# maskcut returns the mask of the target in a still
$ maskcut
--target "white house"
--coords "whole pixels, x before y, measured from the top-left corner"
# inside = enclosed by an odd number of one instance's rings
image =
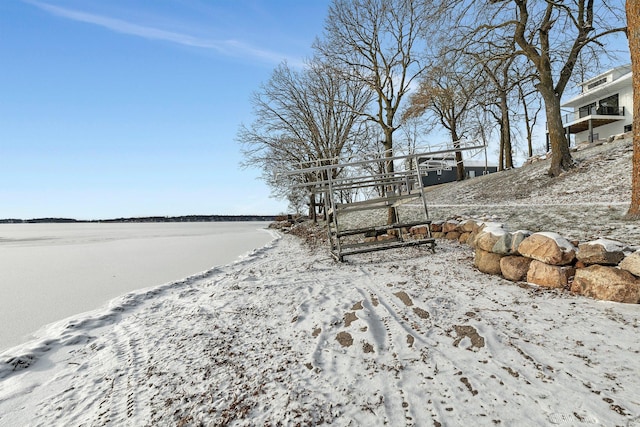
[[[617,67],[581,83],[581,93],[563,104],[562,107],[572,108],[573,112],[563,116],[563,124],[567,136],[574,134],[576,144],[587,141],[591,142],[600,139],[606,139],[611,136],[631,131],[633,121],[633,94],[631,64]]]

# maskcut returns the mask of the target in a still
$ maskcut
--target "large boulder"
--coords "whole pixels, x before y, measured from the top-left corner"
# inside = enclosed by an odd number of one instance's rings
[[[605,239],[599,239],[594,241],[583,243],[579,245],[579,250],[576,255],[577,259],[586,265],[596,264],[605,265],[618,265],[624,258],[624,250],[625,246],[621,243],[616,241]]]
[[[478,228],[478,224],[474,221],[469,219],[461,222],[458,226],[460,232],[465,233],[470,233]]]
[[[446,233],[458,231],[458,221],[453,220],[449,220],[443,224],[442,228],[442,232]]]
[[[492,249],[492,252],[500,254],[507,255],[511,254],[511,246],[512,236],[510,232],[506,232],[497,240]]]
[[[497,254],[477,248],[476,248],[475,252],[475,256],[474,265],[482,272],[488,274],[497,275],[501,274],[500,260],[504,255]]]
[[[457,240],[460,238],[461,234],[460,232],[456,231],[450,231],[446,233],[445,234],[445,239],[450,240]]]
[[[534,259],[546,264],[555,265],[564,265],[571,264],[575,259],[575,247],[567,240],[558,234],[550,232],[540,232],[533,234],[522,241],[518,247],[518,252],[523,256]]]
[[[569,280],[575,273],[575,268],[567,266],[550,265],[536,260],[532,260],[527,275],[527,282],[546,287],[555,288],[564,288],[568,286]]]
[[[500,259],[500,264],[502,276],[507,280],[516,281],[521,281],[526,280],[532,259],[519,256],[506,256]]]
[[[465,232],[461,233],[459,238],[458,241],[459,243],[464,244],[466,243],[468,239],[471,234],[471,232]]]
[[[432,232],[442,232],[443,226],[443,222],[441,221],[434,221],[436,222],[432,222],[430,226]]]
[[[478,235],[479,235],[483,228],[483,226],[480,226],[470,233],[466,241],[466,242],[470,247],[475,248],[476,246],[476,239]]]
[[[636,276],[640,276],[640,251],[637,251],[627,256],[620,262],[619,267],[624,270],[627,271]]]
[[[414,226],[409,229],[409,233],[417,238],[423,238],[429,235],[429,229],[430,225],[428,224],[424,224],[422,225],[418,225]]]
[[[483,250],[488,252],[492,252],[494,247],[499,240],[506,234],[508,234],[508,231],[503,229],[501,224],[486,224],[477,235],[475,239],[475,247]]]
[[[626,303],[640,303],[640,280],[627,271],[618,268],[598,265],[591,266],[577,270],[573,283],[570,291],[596,299],[603,300]]]

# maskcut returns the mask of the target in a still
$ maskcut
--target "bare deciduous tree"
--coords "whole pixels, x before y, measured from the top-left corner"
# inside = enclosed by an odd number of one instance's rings
[[[243,166],[260,166],[265,180],[272,189],[273,194],[280,197],[289,196],[288,182],[276,179],[276,174],[301,168],[305,162],[329,162],[338,157],[360,149],[358,145],[367,139],[367,128],[361,115],[355,113],[352,107],[364,108],[371,100],[371,93],[363,82],[343,80],[333,72],[333,68],[314,58],[303,71],[292,70],[285,62],[275,69],[269,81],[253,96],[252,103],[255,120],[249,127],[242,125],[236,139],[241,143],[244,159]],[[304,184],[317,180],[315,174],[308,174],[300,177]],[[312,195],[309,200],[310,212],[315,218],[316,198]]]
[[[556,176],[573,166],[567,139],[564,133],[560,107],[560,100],[569,82],[581,50],[590,44],[599,43],[602,37],[615,32],[624,31],[625,26],[621,25],[621,12],[615,8],[616,0],[574,0],[570,2],[550,0],[539,1],[521,0],[489,0],[496,5],[495,21],[483,27],[492,31],[498,29],[502,32],[511,27],[514,39],[523,54],[531,61],[537,71],[537,88],[544,101],[552,157],[549,175]]]
[[[513,66],[518,57],[512,55],[510,50],[501,55],[486,51],[481,54],[475,53],[471,55],[482,68],[482,76],[490,83],[485,86],[482,104],[483,108],[489,112],[497,123],[500,131],[500,136],[498,170],[509,169],[513,168],[513,154],[511,132],[511,118],[510,101],[512,91],[516,88],[521,77],[516,74]]]
[[[432,123],[437,122],[449,132],[454,149],[460,149],[460,141],[471,127],[471,120],[469,120],[469,111],[477,105],[477,94],[483,82],[478,78],[479,70],[477,66],[459,58],[441,56],[438,64],[430,68],[421,81],[418,90],[411,96],[410,104],[405,113],[406,118],[420,116],[426,113],[428,118]],[[462,151],[455,151],[455,158],[457,165],[457,180],[464,180],[465,173],[462,155]]]
[[[334,0],[330,6],[325,25],[324,38],[316,42],[314,47],[327,61],[336,65],[337,69],[343,71],[343,78],[365,82],[376,95],[373,103],[365,108],[354,106],[353,110],[363,115],[380,126],[384,138],[382,142],[386,156],[393,157],[393,134],[400,127],[396,116],[405,97],[415,79],[423,73],[425,66],[419,56],[425,51],[422,43],[427,32],[427,21],[430,16],[429,1],[395,0]],[[393,162],[388,162],[388,172],[393,172]],[[395,212],[389,211],[389,220],[394,221]]]
[[[527,144],[527,153],[529,158],[533,156],[533,132],[538,119],[539,114],[542,108],[542,104],[539,96],[539,92],[531,87],[531,80],[525,80],[518,83],[518,99],[522,110],[523,121],[525,125]]]

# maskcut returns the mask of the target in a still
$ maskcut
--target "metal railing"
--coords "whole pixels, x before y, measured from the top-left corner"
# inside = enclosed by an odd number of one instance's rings
[[[294,170],[281,172],[280,179],[291,179],[290,188],[304,188],[315,194],[323,194],[324,207],[331,255],[340,262],[346,256],[387,249],[409,246],[426,245],[434,252],[435,242],[429,227],[430,222],[423,178],[431,165],[421,166],[421,161],[446,158],[456,152],[481,153],[487,148],[481,141],[456,141],[454,148],[416,150],[408,154],[374,153],[356,158],[343,158],[319,159],[294,165]],[[408,231],[412,226],[426,225],[426,236],[412,237]],[[315,176],[314,181],[297,183],[296,176]],[[385,235],[382,239],[377,237]]]
[[[601,106],[597,107],[593,105],[592,107],[580,109],[579,111],[573,113],[565,114],[563,117],[563,124],[574,122],[582,118],[595,115],[604,116],[625,116],[625,107],[621,107]]]

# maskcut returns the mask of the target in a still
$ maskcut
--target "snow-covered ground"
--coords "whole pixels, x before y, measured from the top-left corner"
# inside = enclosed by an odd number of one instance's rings
[[[557,178],[550,178],[546,173],[549,168],[549,161],[542,161],[522,167],[461,182],[431,187],[426,193],[432,219],[445,219],[457,216],[483,218],[505,223],[511,230],[526,229],[533,231],[555,231],[568,238],[584,241],[608,236],[631,245],[640,245],[640,228],[637,223],[624,220],[631,198],[631,174],[633,149],[631,140],[627,139],[586,149],[572,154],[576,167]]]
[[[47,339],[0,354],[0,425],[306,425],[477,426],[532,426],[565,425],[640,426],[640,378],[638,374],[640,306],[597,301],[482,274],[472,267],[473,254],[470,248],[446,241],[440,241],[435,254],[420,246],[348,257],[345,263],[335,263],[324,246],[309,248],[294,236],[286,235],[243,260],[179,282],[130,294],[114,301],[108,309],[59,324]],[[432,190],[433,199],[441,201],[468,182]],[[540,200],[552,214],[555,197],[540,195]],[[570,233],[588,229],[563,220]],[[637,223],[627,223],[636,234]],[[489,203],[482,204],[491,216]],[[544,228],[554,232],[549,221]]]
[[[634,425],[640,415],[640,377],[637,373],[640,344],[638,337],[640,306],[600,302],[522,285],[518,286],[473,270],[471,250],[442,241],[435,255],[420,247],[351,257],[347,263],[337,265],[324,250],[310,251],[292,236],[286,236],[239,262],[172,285],[127,295],[105,311],[61,325],[59,338],[21,349],[21,357],[10,361],[5,353],[0,371],[0,425],[225,425],[233,421],[236,425],[308,425],[324,422],[336,425]]]

